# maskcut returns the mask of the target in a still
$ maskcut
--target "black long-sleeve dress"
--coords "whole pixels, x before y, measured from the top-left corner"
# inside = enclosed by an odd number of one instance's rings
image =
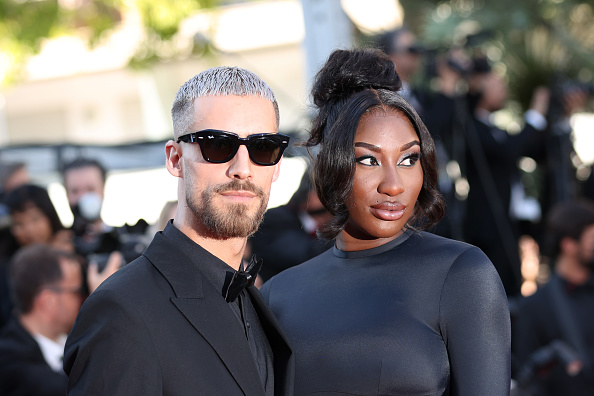
[[[499,277],[489,259],[476,247],[427,233],[408,230],[395,240],[376,248],[362,251],[345,252],[334,248],[303,264],[289,269],[274,277],[263,286],[262,293],[288,335],[296,357],[295,395],[437,395],[500,396],[510,394],[510,321],[506,296]]]

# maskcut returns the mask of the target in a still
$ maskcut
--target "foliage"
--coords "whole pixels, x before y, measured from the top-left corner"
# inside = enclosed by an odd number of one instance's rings
[[[527,1],[501,0],[494,2],[483,0],[468,0],[426,1],[401,0],[407,12],[414,11],[409,20],[415,21],[413,27],[428,44],[438,47],[462,46],[473,52],[478,48],[486,54],[492,62],[498,62],[506,69],[512,92],[524,108],[528,105],[533,89],[538,85],[552,85],[561,79],[572,79],[590,83],[594,69],[594,53],[590,50],[594,45],[594,0],[531,0]]]
[[[117,26],[127,12],[134,9],[139,13],[148,39],[141,46],[134,59],[138,65],[159,58],[158,52],[155,48],[162,47],[175,35],[181,20],[200,9],[212,7],[220,2],[216,0],[178,0],[174,1],[164,0],[0,0],[0,83],[11,83],[24,77],[23,71],[26,60],[31,56],[39,52],[45,39],[71,34],[83,37],[90,47],[97,45],[107,32]]]

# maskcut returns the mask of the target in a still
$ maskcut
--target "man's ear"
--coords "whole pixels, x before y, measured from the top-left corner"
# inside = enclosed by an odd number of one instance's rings
[[[560,244],[560,249],[562,254],[571,255],[575,255],[578,249],[578,242],[575,240],[569,237],[565,237],[561,239]]]
[[[48,289],[42,289],[34,298],[33,305],[38,311],[46,313],[50,312],[57,303],[57,293],[52,292]]]
[[[173,141],[174,140],[170,140],[165,144],[166,162],[166,167],[170,174],[176,177],[182,177],[182,168],[181,170],[182,163],[181,159],[182,155],[181,148],[180,144]]]

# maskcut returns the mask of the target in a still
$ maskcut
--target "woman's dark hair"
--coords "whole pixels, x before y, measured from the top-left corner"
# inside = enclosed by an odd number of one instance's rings
[[[430,227],[440,221],[444,213],[444,202],[437,188],[437,167],[433,139],[422,121],[412,106],[396,92],[401,89],[401,81],[390,58],[379,50],[369,49],[354,49],[352,50],[334,50],[326,63],[316,76],[312,90],[313,101],[318,110],[317,114],[313,121],[309,139],[306,143],[307,148],[319,146],[313,172],[314,181],[318,195],[321,201],[334,217],[328,224],[320,229],[320,236],[331,239],[337,236],[347,222],[349,215],[346,203],[351,193],[355,167],[354,139],[359,123],[363,116],[373,111],[391,110],[399,112],[409,119],[421,143],[421,162],[423,173],[423,184],[409,225],[422,229]]]
[[[7,194],[5,199],[5,203],[11,214],[18,212],[23,212],[32,205],[40,209],[49,220],[53,235],[64,228],[64,227],[60,220],[58,215],[46,189],[35,185],[27,184],[18,187]]]

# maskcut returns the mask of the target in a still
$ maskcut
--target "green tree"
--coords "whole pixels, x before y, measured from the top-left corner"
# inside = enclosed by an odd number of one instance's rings
[[[452,45],[468,46],[472,45],[479,46],[491,60],[505,65],[512,89],[512,93],[524,108],[528,105],[533,89],[538,85],[552,85],[558,76],[591,83],[594,69],[594,53],[591,49],[594,45],[594,0],[532,0],[528,1],[506,0],[493,1],[479,0],[418,1],[414,0],[400,0],[407,11],[407,23],[415,29],[426,42],[437,47],[448,47]],[[473,43],[468,37],[481,32],[485,33],[480,43]]]
[[[24,77],[23,67],[29,57],[39,52],[45,39],[58,37],[62,35],[73,34],[84,38],[91,48],[100,43],[103,36],[120,23],[123,15],[131,9],[136,9],[142,20],[146,35],[146,40],[140,47],[132,62],[138,65],[157,59],[161,56],[158,50],[174,36],[181,20],[201,9],[209,8],[219,3],[217,0],[62,0],[0,0],[0,85],[17,81]]]

